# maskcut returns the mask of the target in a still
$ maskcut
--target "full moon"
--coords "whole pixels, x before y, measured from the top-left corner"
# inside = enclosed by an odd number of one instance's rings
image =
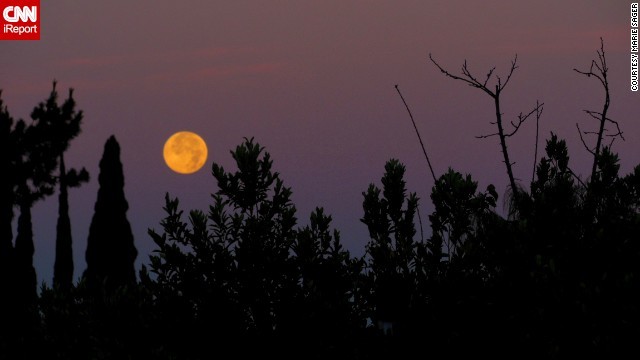
[[[182,131],[174,134],[165,142],[163,153],[164,160],[169,168],[174,171],[181,174],[191,174],[196,172],[203,167],[207,159],[208,153],[207,147],[205,141],[198,135],[192,132],[186,131]]]

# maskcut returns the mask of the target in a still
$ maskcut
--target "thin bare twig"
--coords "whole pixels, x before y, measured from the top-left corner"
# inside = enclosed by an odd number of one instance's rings
[[[531,183],[532,181],[532,184],[535,179],[535,172],[537,163],[537,159],[539,138],[539,121],[543,111],[542,103],[541,105],[537,100],[536,105],[536,130],[535,143],[534,160],[533,165],[532,178]]]
[[[396,89],[404,104],[407,110],[417,135],[425,157],[430,171],[432,175],[435,184],[436,181],[437,183],[437,180],[433,169],[430,160],[428,156],[424,145],[420,134],[415,122],[413,116],[409,107],[400,91],[399,86],[395,84],[395,89]]]
[[[424,243],[424,239],[423,228],[422,220],[419,208],[419,206],[416,206],[417,213],[419,221],[420,227],[421,242]]]
[[[486,86],[486,85],[490,79],[491,76],[496,68],[495,65],[488,73],[486,78],[483,84],[483,86],[487,87]]]
[[[505,80],[504,84],[501,84],[501,79],[498,75],[497,77],[498,81],[498,87],[499,91],[501,91],[505,88],[511,77],[514,72],[518,67],[516,64],[517,62],[517,53],[514,58],[511,62],[511,68],[506,80]]]

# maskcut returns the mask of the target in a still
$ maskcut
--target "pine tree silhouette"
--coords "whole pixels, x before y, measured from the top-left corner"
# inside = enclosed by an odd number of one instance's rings
[[[126,216],[128,205],[124,192],[124,177],[122,165],[120,159],[120,147],[115,137],[111,136],[106,142],[102,159],[100,160],[99,188],[94,215],[90,227],[86,255],[87,267],[84,276],[88,287],[95,289],[104,285],[109,290],[123,285],[135,283],[134,263],[137,253],[130,224]]]

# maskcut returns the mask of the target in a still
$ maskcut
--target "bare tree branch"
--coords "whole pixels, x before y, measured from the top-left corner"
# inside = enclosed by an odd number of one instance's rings
[[[491,134],[475,136],[475,138],[479,139],[483,139],[495,136],[499,136],[501,134],[497,133],[492,133],[494,134]]]
[[[614,120],[607,117],[606,116],[605,121],[609,122],[615,125],[617,130],[617,133],[612,135],[606,135],[609,136],[618,136],[624,141],[626,141],[621,130],[618,122]],[[599,112],[587,110],[583,111],[588,114],[595,119],[601,122],[603,114]]]
[[[592,168],[591,177],[594,178],[596,174],[598,166],[598,160],[601,150],[603,137],[606,130],[605,125],[606,122],[610,122],[617,126],[618,133],[614,135],[624,139],[618,123],[610,119],[606,116],[610,103],[610,97],[608,81],[607,77],[608,73],[608,68],[604,48],[604,43],[602,38],[600,38],[601,44],[600,48],[597,52],[598,58],[598,62],[592,59],[589,71],[573,70],[590,78],[592,76],[599,80],[605,91],[605,99],[602,112],[598,112],[587,110],[585,112],[599,121],[599,128],[597,134],[596,146],[594,150],[589,149],[582,137],[582,133],[579,129],[580,136],[584,146],[594,157]],[[593,71],[595,67],[597,71]]]
[[[539,108],[545,104],[540,104],[539,105],[537,101],[536,107],[527,114],[523,116],[521,112],[518,116],[518,122],[517,124],[512,121],[510,122],[514,129],[511,133],[505,134],[506,137],[510,137],[514,135],[518,130],[523,123],[534,113],[538,114],[537,113]]]
[[[573,70],[588,77],[594,76],[596,78],[601,82],[604,87],[605,84],[605,80],[598,74],[593,72],[593,70],[594,64],[599,70],[600,68],[595,62],[595,60],[593,60],[590,68],[588,72],[584,71],[581,71],[575,68]]]
[[[593,155],[595,155],[594,151],[590,149],[584,140],[581,129],[579,127],[578,123],[576,123],[576,126],[578,130],[579,136],[580,134],[580,138],[582,142],[582,143],[587,151]]]
[[[504,84],[500,76],[496,75],[497,83],[494,91],[490,90],[487,85],[491,77],[494,73],[495,67],[491,68],[487,74],[483,82],[479,81],[476,77],[471,74],[466,59],[464,62],[461,70],[462,76],[455,75],[446,70],[436,62],[430,52],[429,58],[434,65],[446,76],[455,80],[459,80],[464,82],[468,85],[482,90],[494,100],[496,119],[497,132],[492,134],[476,136],[476,138],[485,138],[498,136],[500,140],[501,150],[504,158],[504,162],[512,191],[515,198],[518,198],[518,188],[516,185],[511,163],[509,157],[506,138],[514,135],[522,124],[530,114],[526,116],[520,115],[518,124],[511,123],[514,129],[511,133],[505,134],[502,121],[502,114],[500,110],[500,93],[508,83],[517,68],[517,53],[511,63],[511,67]]]
[[[440,71],[448,77],[453,79],[462,81],[466,83],[470,86],[478,88],[484,91],[492,97],[495,97],[495,94],[492,92],[485,86],[470,75],[467,68],[466,59],[463,66],[462,71],[464,75],[470,78],[463,78],[452,74],[446,70],[441,67],[433,58],[431,54],[429,54],[429,58]]]

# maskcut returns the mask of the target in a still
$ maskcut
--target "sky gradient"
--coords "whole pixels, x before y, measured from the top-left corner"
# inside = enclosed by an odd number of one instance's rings
[[[507,178],[496,138],[479,140],[474,136],[493,132],[493,100],[479,90],[444,77],[428,60],[429,52],[445,68],[457,74],[465,58],[472,72],[482,78],[492,66],[504,77],[516,52],[519,66],[501,97],[505,119],[514,121],[518,113],[530,111],[537,100],[546,103],[540,125],[541,140],[552,131],[568,141],[572,169],[581,174],[589,173],[591,157],[581,145],[574,123],[588,131],[596,125],[582,110],[601,110],[605,94],[597,81],[575,73],[572,68],[588,69],[603,36],[608,64],[611,99],[610,117],[620,122],[626,140],[613,146],[621,155],[621,172],[628,173],[640,160],[640,94],[629,91],[629,1],[568,0],[564,1],[343,1],[132,1],[88,2],[42,0],[40,42],[0,41],[0,87],[13,118],[28,118],[33,107],[48,96],[53,78],[57,80],[62,101],[72,86],[78,106],[85,114],[81,135],[72,142],[66,158],[67,166],[88,168],[92,181],[70,193],[76,279],[85,268],[86,239],[97,193],[98,165],[106,139],[113,133],[121,144],[130,220],[139,254],[136,264],[148,263],[148,254],[154,247],[146,229],[159,229],[165,192],[180,198],[183,209],[206,209],[217,186],[210,172],[212,160],[234,170],[229,151],[248,137],[253,137],[273,155],[274,167],[292,189],[300,224],[305,224],[311,211],[319,205],[335,218],[333,225],[342,232],[344,242],[354,255],[362,255],[368,234],[362,218],[362,194],[371,182],[378,184],[388,158],[399,158],[407,167],[407,186],[422,198],[423,221],[432,210],[429,195],[433,183],[415,133],[393,85],[398,84],[412,110],[437,176],[449,167],[472,175],[482,189],[492,182],[503,196]],[[167,168],[162,158],[162,145],[172,133],[186,129],[202,135],[209,147],[209,161],[202,170],[194,175],[178,175]],[[54,260],[57,195],[34,207],[35,265],[39,281],[51,282]],[[529,122],[509,142],[516,178],[528,189],[533,163],[535,123]]]

